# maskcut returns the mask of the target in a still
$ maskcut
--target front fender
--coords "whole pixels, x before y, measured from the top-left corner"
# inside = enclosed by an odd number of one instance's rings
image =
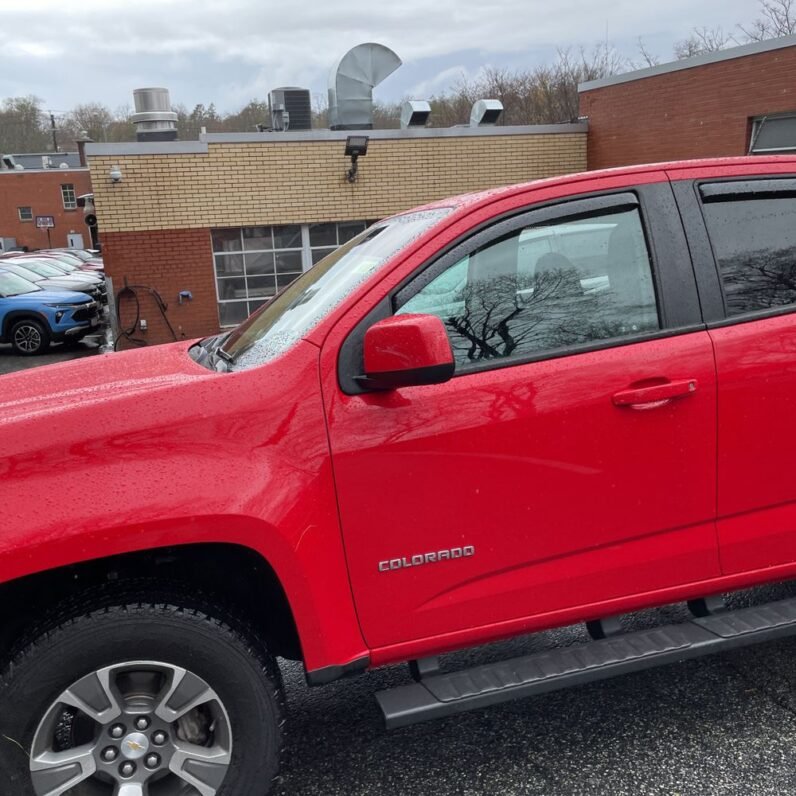
[[[154,364],[137,351],[88,360],[79,368],[42,368],[44,384],[64,384],[62,393],[36,391],[24,378],[4,377],[7,397],[32,393],[30,401],[8,398],[0,404],[0,437],[4,442],[0,470],[0,582],[51,569],[119,554],[175,545],[214,542],[241,545],[261,554],[278,576],[292,608],[308,670],[340,665],[366,654],[353,605],[338,518],[324,418],[319,391],[318,348],[304,342],[267,366],[224,375],[199,368],[178,345],[157,353]],[[75,388],[74,384],[93,378],[98,383]]]

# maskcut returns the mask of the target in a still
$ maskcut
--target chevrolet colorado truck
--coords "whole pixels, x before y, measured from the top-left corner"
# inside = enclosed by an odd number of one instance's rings
[[[375,696],[390,728],[796,633],[796,599],[730,610],[720,594],[796,577],[796,158],[786,156],[671,163],[567,176],[445,200],[378,222],[322,260],[238,327],[213,337],[57,365],[0,378],[0,793],[26,796],[263,796],[277,774],[286,712],[276,658],[300,660],[313,687],[388,664],[408,663],[413,679]],[[591,642],[453,672],[439,661],[446,652],[580,622],[586,623]],[[688,618],[627,633],[616,617],[673,602],[688,605]]]

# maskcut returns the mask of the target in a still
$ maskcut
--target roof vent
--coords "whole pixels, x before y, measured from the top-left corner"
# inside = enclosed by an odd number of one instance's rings
[[[499,100],[491,99],[482,99],[475,102],[472,107],[469,127],[493,126],[496,124],[503,112],[503,105]]]
[[[131,118],[136,127],[136,140],[141,141],[172,141],[177,139],[176,121],[178,115],[172,111],[168,88],[141,88],[133,91],[135,111]]]
[[[408,100],[403,105],[401,115],[401,128],[404,129],[412,127],[425,127],[428,122],[431,112],[430,104],[426,101],[414,100]]]
[[[293,87],[281,87],[270,91],[269,96],[269,104],[271,115],[271,126],[274,131],[283,131],[312,130],[311,94],[308,89]]]
[[[381,83],[403,63],[398,55],[384,45],[373,43],[363,43],[349,50],[332,69],[329,80],[329,125],[332,130],[354,130],[373,129],[373,88]]]

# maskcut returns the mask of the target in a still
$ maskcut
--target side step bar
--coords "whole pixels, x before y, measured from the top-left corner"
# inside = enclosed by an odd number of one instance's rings
[[[598,680],[796,634],[796,597],[778,602],[695,618],[683,623],[609,637],[581,645],[551,650],[446,674],[431,674],[414,683],[379,692],[376,697],[385,719],[387,730]]]

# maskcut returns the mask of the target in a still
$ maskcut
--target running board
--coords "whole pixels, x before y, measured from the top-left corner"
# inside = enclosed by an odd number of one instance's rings
[[[796,634],[796,597],[786,600],[692,619],[683,623],[614,636],[585,644],[547,651],[445,674],[433,674],[421,678],[419,682],[378,692],[376,697],[385,719],[387,729],[392,729],[611,677]]]

